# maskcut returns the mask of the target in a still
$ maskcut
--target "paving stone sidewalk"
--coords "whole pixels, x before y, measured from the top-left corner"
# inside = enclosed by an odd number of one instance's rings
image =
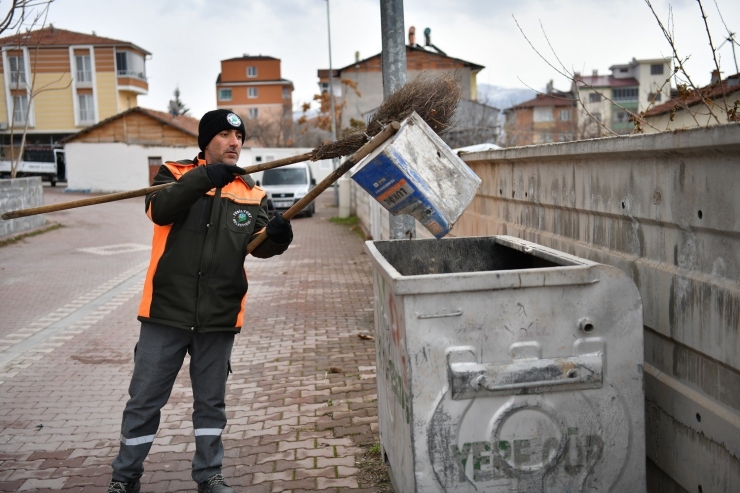
[[[142,202],[136,200],[107,205],[96,212],[69,212],[64,216],[47,216],[67,226],[26,240],[22,244],[0,247],[0,438],[0,491],[104,491],[111,474],[110,465],[117,451],[121,415],[127,396],[139,323],[135,320],[148,252],[120,246],[127,243],[138,245],[149,241],[152,227],[134,213],[143,210]],[[294,219],[295,241],[286,254],[270,260],[248,259],[246,266],[250,282],[246,322],[233,350],[227,402],[229,421],[223,435],[225,448],[224,475],[241,492],[377,491],[372,485],[361,483],[358,465],[364,450],[358,446],[378,440],[374,341],[359,339],[358,333],[372,333],[372,282],[370,262],[360,238],[348,228],[327,221],[337,210],[330,206],[331,194],[325,194],[319,201],[315,217]],[[145,467],[142,492],[195,491],[190,472],[194,441],[191,417],[192,396],[186,362],[162,415],[161,425]],[[36,253],[54,250],[63,257],[67,248],[72,264],[59,266],[60,276],[51,265],[43,265],[40,272],[28,266]],[[123,253],[105,255],[106,242],[117,242]],[[130,218],[131,232],[115,222],[109,218]],[[34,285],[43,303],[34,303]],[[61,200],[56,190],[48,201]],[[79,251],[85,248],[104,248],[96,252]],[[91,276],[74,275],[88,268]],[[47,278],[57,289],[47,289]]]

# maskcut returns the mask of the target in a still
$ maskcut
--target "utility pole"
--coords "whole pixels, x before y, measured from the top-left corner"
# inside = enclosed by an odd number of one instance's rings
[[[403,0],[380,0],[382,41],[382,74],[384,99],[407,83],[407,67],[404,23]],[[389,215],[389,223],[390,239],[416,238],[414,217],[407,215],[401,215],[397,216]]]
[[[331,122],[331,134],[333,143],[337,140],[335,114],[335,106],[333,86],[333,71],[332,60],[331,39],[330,16],[330,9],[329,0],[326,0],[327,10],[327,27],[328,37],[329,59],[329,88],[330,100]],[[339,195],[337,183],[335,182],[332,186],[334,190],[334,198],[335,206],[339,206]],[[332,167],[336,171],[338,158],[333,158],[332,161],[333,162]]]

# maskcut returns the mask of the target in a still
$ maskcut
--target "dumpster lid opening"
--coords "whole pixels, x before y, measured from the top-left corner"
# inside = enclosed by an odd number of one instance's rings
[[[441,240],[397,240],[372,242],[379,252],[402,276],[410,276],[470,272],[514,270],[559,267],[574,265],[569,262],[556,263],[550,259],[539,256],[537,251],[526,253],[496,242],[494,237],[467,237]]]

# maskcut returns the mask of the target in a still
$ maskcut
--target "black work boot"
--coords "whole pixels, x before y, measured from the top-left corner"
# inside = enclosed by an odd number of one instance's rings
[[[137,480],[132,480],[125,482],[111,480],[108,490],[108,493],[140,493],[140,482],[137,478]]]
[[[225,480],[221,474],[217,474],[204,481],[198,484],[198,493],[235,493],[235,490],[228,485]]]

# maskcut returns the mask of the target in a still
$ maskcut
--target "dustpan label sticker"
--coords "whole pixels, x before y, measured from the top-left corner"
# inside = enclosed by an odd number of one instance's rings
[[[377,197],[377,200],[383,203],[389,209],[414,193],[414,189],[407,183],[404,178],[396,183]]]

